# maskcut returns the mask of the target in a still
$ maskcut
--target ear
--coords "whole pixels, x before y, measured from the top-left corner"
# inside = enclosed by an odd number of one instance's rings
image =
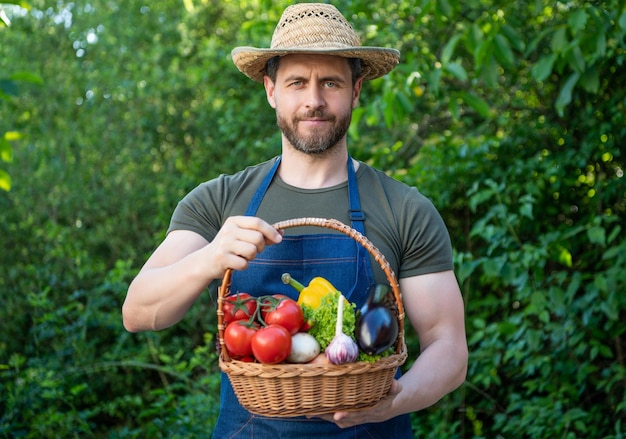
[[[352,107],[353,109],[357,107],[358,105],[363,82],[363,78],[361,77],[359,78],[358,78],[353,88]]]
[[[264,78],[264,86],[266,91],[266,95],[268,102],[272,108],[276,108],[275,96],[274,95],[275,89],[275,85],[273,81],[271,80],[269,76],[265,75]]]

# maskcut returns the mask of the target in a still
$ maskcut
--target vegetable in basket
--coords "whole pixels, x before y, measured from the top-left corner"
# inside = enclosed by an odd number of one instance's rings
[[[311,335],[305,332],[299,332],[292,336],[291,352],[287,358],[287,362],[292,363],[307,363],[315,359],[320,353],[320,346],[316,339]]]
[[[301,307],[305,305],[313,309],[318,308],[321,304],[323,297],[330,293],[337,293],[336,289],[329,281],[322,277],[316,277],[312,279],[306,287],[295,279],[288,273],[284,273],[281,278],[281,279],[284,284],[288,284],[295,288],[299,293],[297,302]]]
[[[356,331],[355,332],[357,342],[360,349],[367,354],[372,355],[377,355],[382,353],[392,346],[398,337],[398,324],[397,320],[383,302],[383,300],[389,291],[389,286],[382,284],[375,284],[370,287],[367,301],[357,313]]]
[[[310,321],[314,322],[313,326],[308,331],[319,343],[323,352],[335,336],[336,324],[336,312],[339,300],[339,297],[343,297],[339,291],[328,295],[323,298],[319,307],[314,310],[306,305],[302,307],[305,319],[305,321]],[[356,318],[353,304],[349,303],[344,297],[344,309],[342,320],[343,331],[347,334],[354,334]]]
[[[359,353],[357,345],[352,338],[344,333],[342,324],[344,304],[343,295],[340,294],[337,306],[337,312],[335,336],[327,347],[325,351],[327,357],[330,362],[337,365],[353,362],[357,359]]]

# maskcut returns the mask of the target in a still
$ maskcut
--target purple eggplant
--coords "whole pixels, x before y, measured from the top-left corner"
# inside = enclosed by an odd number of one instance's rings
[[[389,290],[389,286],[381,284],[370,285],[367,301],[357,313],[357,317],[355,333],[356,339],[360,349],[367,354],[372,355],[377,355],[385,351],[395,343],[398,335],[398,324],[397,320],[392,313],[384,303],[384,299]]]

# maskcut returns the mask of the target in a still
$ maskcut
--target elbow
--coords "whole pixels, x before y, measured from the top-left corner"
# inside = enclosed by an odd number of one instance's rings
[[[138,324],[138,320],[136,317],[136,312],[133,311],[131,306],[126,302],[122,305],[122,322],[125,330],[131,333],[136,333],[141,331],[145,329]]]

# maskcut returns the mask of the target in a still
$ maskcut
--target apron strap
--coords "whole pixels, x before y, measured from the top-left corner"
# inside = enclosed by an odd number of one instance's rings
[[[245,216],[254,216],[258,209],[266,192],[270,185],[276,173],[279,166],[281,160],[281,156],[278,156],[274,164],[268,173],[264,178],[254,195],[249,204],[245,213]]]
[[[365,235],[365,230],[364,223],[365,217],[361,209],[356,174],[351,157],[349,155],[347,164],[348,172],[348,184],[349,202],[350,206],[349,215],[351,222],[352,228]]]

